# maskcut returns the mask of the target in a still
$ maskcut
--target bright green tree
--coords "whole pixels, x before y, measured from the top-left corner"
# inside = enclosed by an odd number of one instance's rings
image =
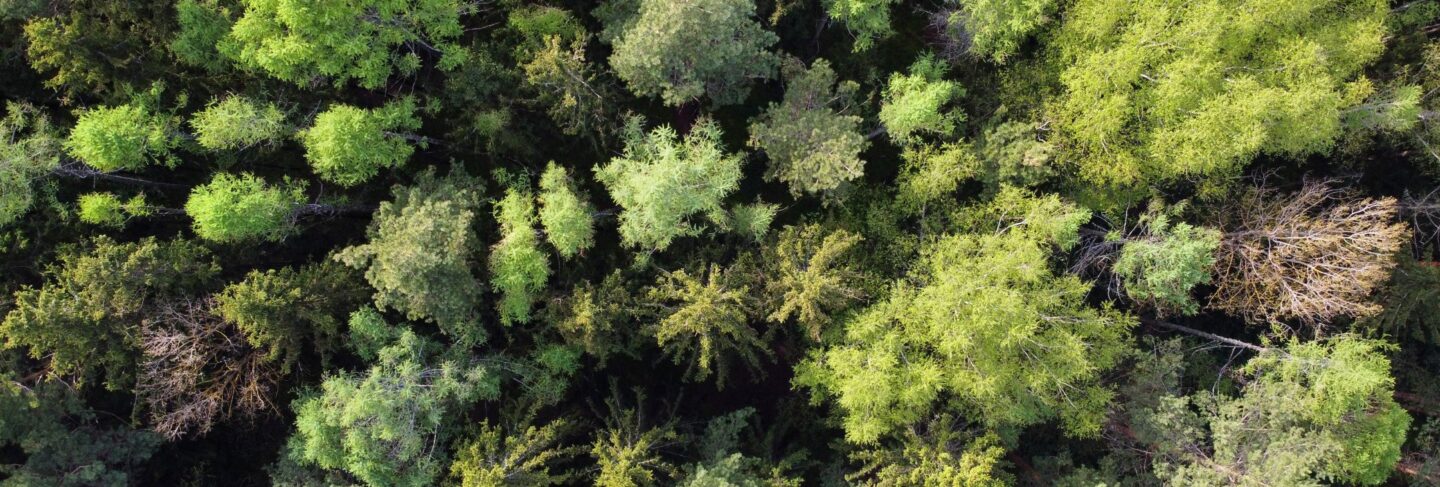
[[[772,78],[779,63],[778,57],[768,49],[779,40],[776,35],[762,28],[755,19],[754,0],[636,0],[637,10],[621,25],[607,22],[607,37],[615,38],[610,63],[616,74],[639,96],[660,96],[667,105],[678,106],[707,97],[716,106],[742,102],[755,81]]]
[[[78,201],[78,217],[82,222],[116,228],[123,227],[128,218],[148,216],[153,210],[147,205],[144,194],[139,194],[126,201],[121,201],[119,197],[113,193],[103,192],[82,194]]]
[[[724,388],[732,359],[737,358],[754,371],[760,368],[760,357],[769,352],[759,334],[749,324],[748,313],[753,306],[748,295],[749,287],[732,285],[730,277],[718,265],[712,264],[702,276],[693,276],[684,270],[667,273],[645,293],[649,305],[658,310],[659,319],[652,331],[657,343],[678,364],[685,364],[690,379],[705,380],[713,373],[720,388]]]
[[[6,117],[0,120],[0,228],[10,224],[24,215],[35,205],[38,182],[60,166],[61,141],[46,115],[35,106],[19,103],[6,103]]]
[[[658,450],[678,442],[680,436],[675,430],[673,422],[650,426],[643,407],[623,407],[616,396],[606,400],[611,412],[605,419],[605,428],[597,431],[589,453],[595,458],[598,469],[594,481],[595,487],[649,487],[655,485],[667,475],[673,472],[673,467],[660,456]],[[637,401],[643,403],[644,399],[642,394]]]
[[[242,66],[260,70],[274,77],[303,86],[311,86],[319,79],[328,78],[338,87],[354,80],[365,89],[381,89],[392,73],[411,74],[421,66],[421,53],[440,55],[439,68],[454,68],[466,60],[467,52],[456,43],[463,32],[460,17],[473,9],[470,5],[457,0],[346,0],[314,4],[293,0],[241,0],[245,10],[221,45],[221,51]]]
[[[721,131],[718,124],[708,119],[700,122],[681,140],[669,126],[656,127],[648,135],[643,132],[641,119],[631,119],[626,129],[624,152],[604,166],[595,169],[597,179],[606,186],[612,197],[623,209],[620,215],[620,234],[626,246],[653,250],[665,250],[676,238],[700,234],[701,228],[691,221],[699,213],[715,221],[726,221],[722,200],[738,187],[743,159],[740,154],[726,154],[721,145]]]
[[[884,125],[890,138],[902,144],[912,144],[920,141],[923,134],[943,138],[951,137],[965,117],[962,112],[948,108],[953,101],[964,95],[965,91],[959,83],[943,79],[947,68],[943,61],[930,54],[925,54],[913,63],[906,74],[896,73],[892,74],[884,90],[879,118]]]
[[[921,420],[943,396],[953,397],[987,427],[1029,426],[1059,417],[1071,435],[1097,435],[1112,393],[1099,382],[1100,375],[1118,363],[1128,350],[1128,331],[1134,320],[1115,310],[1090,308],[1084,303],[1091,286],[1071,275],[1056,275],[1048,265],[1051,250],[1075,245],[1079,225],[1090,218],[1090,213],[1051,198],[1034,197],[1006,188],[991,206],[976,211],[977,228],[989,231],[943,236],[926,246],[909,279],[893,285],[888,298],[846,322],[843,342],[815,352],[797,368],[796,384],[811,388],[816,398],[833,397],[841,408],[846,438],[855,443],[873,443],[883,435]]]
[[[766,264],[774,267],[766,281],[766,294],[773,303],[768,319],[773,322],[782,323],[793,318],[814,339],[820,339],[822,331],[832,323],[834,314],[865,295],[857,287],[858,273],[854,265],[847,261],[847,254],[863,240],[859,235],[843,230],[827,232],[817,224],[786,227],[775,243],[766,249]]]
[[[249,173],[231,174],[218,172],[209,182],[193,189],[185,206],[186,212],[191,216],[195,233],[203,239],[219,242],[234,242],[252,240],[279,241],[295,231],[293,218],[298,208],[305,201],[304,185],[288,182],[281,185],[269,185],[263,180]]]
[[[1006,453],[998,436],[992,433],[982,435],[965,428],[950,415],[942,414],[925,423],[906,429],[893,444],[879,445],[862,449],[851,454],[851,459],[861,464],[860,469],[846,476],[848,480],[867,487],[896,487],[940,485],[974,487],[1002,487],[1013,484],[1001,466]]]
[[[1002,63],[1017,54],[1022,43],[1054,19],[1058,3],[1054,0],[958,0],[959,8],[949,13],[948,22],[957,26],[969,36],[970,52],[998,63]]]
[[[211,101],[205,109],[195,114],[190,120],[190,124],[195,133],[196,141],[200,146],[213,151],[242,150],[253,147],[278,145],[287,134],[289,128],[285,122],[285,116],[274,103],[261,103],[239,96],[229,96],[217,101]]]
[[[869,144],[859,131],[860,117],[851,113],[858,84],[848,81],[837,83],[835,73],[824,59],[817,60],[807,70],[799,60],[787,59],[781,72],[786,81],[786,92],[781,103],[772,105],[750,125],[750,145],[765,151],[771,162],[765,175],[768,180],[779,180],[789,185],[792,195],[828,192],[863,175],[864,161],[858,156]]]
[[[180,144],[175,132],[175,120],[138,103],[118,106],[97,108],[82,110],[77,114],[78,120],[63,144],[68,154],[96,169],[105,172],[125,170],[132,171],[140,170],[155,163],[173,168],[181,161],[170,152]]]
[[[462,487],[544,486],[564,484],[571,475],[563,470],[552,473],[553,464],[567,459],[584,450],[577,446],[562,446],[561,442],[570,424],[562,418],[539,427],[531,426],[509,429],[482,422],[474,436],[459,447],[457,457],[450,467],[450,477],[457,479]]]
[[[47,359],[52,373],[85,379],[102,370],[108,387],[122,387],[133,372],[140,323],[158,302],[185,296],[187,291],[201,287],[218,273],[219,269],[206,249],[184,240],[160,241],[150,238],[131,243],[120,243],[101,235],[88,249],[70,248],[61,252],[58,262],[45,268],[46,282],[39,288],[25,286],[15,293],[13,306],[0,324],[0,332],[5,348],[25,348],[34,359]]]
[[[1346,110],[1363,102],[1372,89],[1361,71],[1384,50],[1386,2],[1379,0],[1243,0],[1179,6],[1170,1],[1084,0],[1070,5],[1056,37],[1049,43],[1064,91],[1052,108],[1065,160],[1074,161],[1086,182],[1131,188],[1181,180],[1198,180],[1203,186],[1222,186],[1259,154],[1295,158],[1327,152],[1340,135]]]
[[[382,203],[367,231],[369,242],[344,249],[335,255],[335,259],[351,267],[364,270],[366,279],[376,291],[374,297],[377,305],[400,311],[413,320],[430,319],[461,341],[482,341],[485,334],[475,321],[482,289],[481,283],[472,272],[481,245],[474,229],[484,183],[463,174],[454,174],[444,178],[436,177],[432,172],[423,173],[417,185],[409,187],[394,187],[394,200]],[[425,242],[425,246],[417,246],[415,242]]]
[[[566,169],[551,161],[540,179],[541,192],[538,198],[540,203],[539,218],[547,239],[562,257],[568,259],[573,257],[594,245],[593,208],[584,195],[577,190]]]
[[[366,299],[366,294],[354,271],[329,260],[315,264],[251,272],[242,280],[231,284],[215,295],[215,313],[224,320],[235,325],[253,347],[266,351],[268,360],[279,362],[286,371],[301,358],[305,343],[310,342],[323,358],[338,349],[342,318]]]
[[[529,322],[531,315],[531,310],[550,275],[549,256],[541,249],[535,226],[535,212],[533,198],[529,193],[511,189],[503,199],[496,204],[495,215],[501,227],[501,239],[492,247],[489,262],[492,286],[501,294],[501,298],[496,304],[502,323],[507,324]]]
[[[1138,302],[1152,306],[1162,313],[1194,314],[1200,307],[1191,294],[1195,286],[1211,283],[1211,270],[1216,261],[1215,252],[1220,243],[1220,232],[1209,228],[1192,226],[1184,222],[1171,223],[1172,215],[1160,211],[1146,215],[1144,233],[1125,240],[1120,256],[1115,262],[1113,270],[1120,278],[1129,297]]]
[[[412,99],[407,98],[376,109],[363,109],[341,104],[333,105],[317,116],[313,126],[299,133],[299,138],[305,147],[307,160],[322,179],[344,186],[352,186],[365,182],[377,175],[381,169],[402,166],[415,150],[404,132],[418,129],[421,123],[415,115],[416,107]]]
[[[162,438],[148,431],[136,431],[124,425],[109,426],[110,421],[89,408],[74,389],[57,381],[47,381],[30,388],[7,376],[0,384],[0,445],[18,452],[22,463],[0,465],[0,473],[6,477],[0,484],[7,486],[124,486],[140,480],[139,469],[160,445]]]
[[[855,52],[865,51],[874,46],[875,41],[885,38],[893,34],[890,16],[890,7],[899,0],[824,0],[824,5],[828,16],[843,23],[848,30],[855,36],[854,47]]]
[[[458,409],[479,398],[493,398],[498,392],[484,368],[449,361],[433,362],[431,356],[439,346],[405,330],[397,341],[380,351],[377,363],[365,373],[357,375],[343,374],[328,377],[317,392],[303,396],[294,405],[296,413],[296,431],[290,440],[289,453],[296,461],[329,469],[344,470],[368,485],[417,486],[433,485],[438,474],[443,471],[447,455],[444,448],[453,432],[447,428]]]

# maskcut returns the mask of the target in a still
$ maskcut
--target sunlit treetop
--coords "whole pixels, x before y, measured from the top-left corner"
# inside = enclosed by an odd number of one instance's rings
[[[174,168],[181,161],[171,152],[180,144],[176,134],[176,123],[171,117],[157,113],[142,104],[128,104],[114,107],[103,107],[81,110],[78,114],[78,119],[64,144],[66,151],[72,156],[100,171],[135,171],[156,164]]]
[[[220,45],[221,52],[242,66],[259,70],[276,78],[306,87],[326,79],[338,87],[353,80],[365,89],[382,88],[393,73],[412,74],[422,65],[422,56],[438,55],[441,69],[453,68],[464,62],[468,53],[456,43],[463,30],[459,19],[474,7],[458,0],[345,0],[315,3],[298,0],[243,0],[244,11]]]
[[[382,169],[403,165],[415,150],[404,132],[419,129],[420,122],[414,113],[416,109],[413,100],[406,98],[375,109],[363,109],[348,105],[334,105],[318,115],[312,127],[299,133],[299,137],[306,149],[306,158],[321,178],[343,186],[354,186],[373,178]]]

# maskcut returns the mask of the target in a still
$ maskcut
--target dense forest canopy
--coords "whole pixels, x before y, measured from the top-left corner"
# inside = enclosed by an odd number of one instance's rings
[[[0,485],[544,486],[1181,486],[1440,485],[1440,123],[1440,0],[1,0],[0,5],[0,266]]]

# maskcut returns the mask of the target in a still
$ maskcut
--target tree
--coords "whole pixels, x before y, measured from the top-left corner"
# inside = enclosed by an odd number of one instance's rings
[[[619,216],[621,237],[626,246],[658,251],[667,248],[675,238],[696,235],[702,230],[690,220],[697,214],[704,214],[712,220],[724,220],[722,200],[738,187],[743,159],[739,154],[725,154],[720,144],[721,131],[717,123],[708,119],[700,122],[681,141],[669,126],[657,127],[648,134],[643,133],[640,119],[634,117],[626,127],[624,152],[603,167],[595,166],[596,177],[609,191],[613,200],[625,210]]]
[[[1054,0],[957,0],[959,7],[945,13],[947,22],[955,32],[947,32],[948,35],[962,35],[968,37],[969,53],[1002,64],[1018,53],[1022,43],[1052,20],[1058,5]]]
[[[1384,50],[1386,2],[1376,0],[1275,2],[1266,0],[1237,1],[1200,8],[1174,8],[1162,1],[1085,0],[1068,7],[1064,21],[1050,44],[1052,61],[1063,67],[1058,76],[1064,91],[1051,107],[1065,160],[1075,161],[1082,179],[1102,187],[1149,187],[1181,180],[1194,180],[1213,192],[1259,155],[1297,158],[1327,152],[1341,133],[1345,110],[1362,102],[1370,88],[1361,71]]]
[[[772,223],[779,209],[778,205],[757,201],[753,203],[738,204],[731,207],[724,213],[720,215],[724,217],[716,222],[720,229],[745,237],[754,242],[761,242],[768,233]]]
[[[219,242],[234,242],[252,240],[279,241],[294,232],[294,216],[305,198],[304,185],[288,181],[278,186],[269,185],[263,180],[248,173],[235,174],[217,173],[211,181],[192,190],[184,209],[193,219],[195,233],[203,239]]]
[[[562,447],[560,442],[570,424],[565,420],[559,419],[539,427],[527,426],[508,429],[482,422],[474,436],[459,448],[457,456],[450,469],[451,477],[459,480],[462,487],[540,486],[563,485],[571,476],[567,473],[551,473],[552,465],[575,455],[584,449],[578,446]]]
[[[140,339],[142,355],[136,393],[150,410],[153,430],[169,440],[176,440],[190,434],[198,436],[208,433],[215,422],[238,416],[251,418],[274,407],[271,400],[280,379],[280,371],[266,360],[266,354],[241,338],[238,330],[215,315],[213,300],[183,300],[166,303],[142,326]]]
[[[1209,228],[1192,226],[1184,222],[1170,223],[1173,214],[1158,210],[1146,215],[1142,221],[1145,225],[1145,233],[1125,240],[1120,256],[1115,262],[1113,270],[1121,279],[1126,293],[1132,300],[1154,308],[1162,314],[1175,313],[1187,315],[1198,312],[1199,306],[1190,293],[1196,285],[1210,284],[1217,248],[1220,244],[1220,232]]]
[[[1053,274],[1047,263],[1051,249],[1074,246],[1079,225],[1090,218],[1090,214],[1051,197],[1041,199],[1008,187],[987,207],[976,210],[977,230],[989,226],[990,231],[944,236],[925,246],[910,278],[893,285],[888,298],[847,321],[843,342],[813,353],[797,367],[795,384],[810,388],[815,398],[834,397],[842,412],[846,438],[855,443],[872,444],[883,435],[922,419],[943,395],[953,397],[987,427],[1022,427],[1059,417],[1070,435],[1097,435],[1112,393],[1098,381],[1102,373],[1117,364],[1129,349],[1127,332],[1135,320],[1110,308],[1094,309],[1084,305],[1090,286],[1073,276]]]
[[[157,304],[185,295],[186,291],[201,287],[218,273],[219,269],[206,249],[184,240],[158,241],[152,237],[131,243],[118,243],[108,237],[100,236],[86,249],[68,248],[60,253],[59,262],[46,268],[46,283],[38,288],[26,286],[15,292],[13,306],[0,324],[0,334],[7,349],[25,347],[32,358],[48,360],[49,371],[56,375],[70,375],[83,380],[104,369],[107,387],[118,388],[130,379],[137,349],[140,323]]]
[[[481,283],[471,272],[476,255],[481,247],[474,226],[483,183],[458,171],[445,178],[436,177],[432,171],[423,174],[415,186],[393,188],[394,200],[381,204],[367,231],[369,242],[341,250],[333,258],[351,267],[364,270],[366,279],[376,290],[374,298],[377,305],[396,309],[413,320],[431,319],[460,341],[480,342],[484,340],[484,332],[475,321],[482,288]],[[415,242],[424,242],[425,246],[417,247]]]
[[[825,231],[820,225],[787,226],[773,245],[767,248],[765,263],[776,267],[767,273],[770,277],[766,282],[766,293],[774,303],[768,318],[771,322],[782,323],[792,318],[806,330],[812,339],[819,340],[824,329],[832,323],[834,314],[862,297],[864,293],[857,288],[858,272],[846,257],[850,250],[863,240],[859,235],[843,230]]]
[[[754,80],[772,79],[779,62],[778,56],[767,50],[779,40],[776,35],[763,29],[754,19],[755,6],[752,0],[637,0],[637,9],[626,22],[606,22],[607,38],[613,38],[614,51],[609,61],[617,76],[627,84],[631,91],[640,96],[660,96],[666,105],[677,106],[708,97],[714,106],[743,102]]]
[[[799,60],[787,59],[783,66],[782,74],[786,81],[786,92],[781,103],[772,105],[750,125],[750,145],[765,152],[771,160],[765,178],[785,182],[794,196],[809,193],[826,193],[863,175],[864,161],[858,156],[869,144],[859,132],[860,117],[849,113],[859,84],[848,81],[836,83],[836,75],[824,59],[816,60],[808,70]]]
[[[547,107],[546,111],[566,134],[607,134],[613,129],[614,111],[613,105],[618,97],[612,78],[605,77],[602,70],[587,62],[585,47],[588,38],[565,40],[559,36],[551,35],[544,38],[544,47],[533,55],[532,59],[521,66],[525,83],[535,91],[539,102]]]
[[[889,36],[893,33],[889,10],[898,0],[825,0],[824,5],[828,16],[845,24],[855,38],[853,50],[859,52],[867,50],[874,46],[875,41]]]
[[[1379,312],[1379,307],[1368,301],[1373,290],[1387,280],[1395,264],[1394,256],[1410,233],[1404,224],[1394,221],[1397,206],[1394,198],[1358,198],[1323,181],[1310,181],[1297,193],[1284,197],[1264,188],[1244,192],[1222,211],[1219,226],[1224,232],[1216,260],[1216,289],[1209,306],[1255,321],[1279,322],[1290,318],[1315,327],[1341,316],[1363,317]]]
[[[414,151],[406,135],[395,132],[419,129],[420,121],[414,114],[416,107],[412,99],[407,98],[376,109],[363,109],[341,104],[333,105],[317,116],[313,126],[299,133],[299,137],[306,150],[306,159],[322,179],[344,186],[354,186],[373,178],[381,169],[402,166]]]
[[[10,102],[6,104],[6,115],[0,122],[0,227],[7,226],[26,214],[35,205],[37,182],[60,166],[61,141],[47,116],[34,105]]]
[[[964,95],[965,91],[958,83],[943,79],[946,69],[942,61],[926,53],[912,64],[907,74],[893,73],[883,93],[879,118],[891,139],[901,144],[911,144],[919,142],[922,135],[927,134],[943,138],[951,136],[964,119],[964,113],[945,109],[951,102]]]
[[[549,257],[541,248],[536,234],[533,198],[529,193],[511,189],[496,206],[495,215],[501,227],[501,239],[492,247],[489,264],[492,276],[491,285],[503,295],[496,304],[502,323],[507,324],[528,322],[531,314],[531,308],[538,299],[537,294],[543,290],[550,274]]]
[[[0,444],[21,454],[22,463],[0,466],[0,472],[8,476],[2,483],[16,486],[39,485],[128,485],[143,463],[150,458],[160,444],[160,437],[147,431],[138,431],[122,426],[107,426],[93,410],[89,408],[74,390],[59,382],[46,381],[29,388],[7,376],[0,384]]]
[[[340,344],[341,318],[363,302],[366,296],[355,272],[329,260],[309,265],[250,272],[241,281],[230,284],[214,296],[214,312],[226,322],[235,325],[252,347],[264,351],[266,360],[279,363],[282,371],[287,372],[301,358],[307,340],[324,357],[328,357]]]
[[[78,217],[81,222],[117,228],[123,227],[125,223],[129,218],[146,216],[154,212],[147,203],[143,194],[138,194],[130,199],[122,202],[116,194],[107,193],[88,193],[80,196],[78,203]]]
[[[596,286],[587,281],[575,286],[570,296],[555,299],[547,308],[551,313],[550,321],[567,343],[595,357],[603,365],[611,355],[619,353],[635,356],[634,337],[624,325],[635,315],[634,304],[635,298],[620,273],[616,271],[608,275]]]
[[[423,486],[432,484],[445,465],[446,454],[442,446],[450,434],[444,427],[457,409],[478,398],[495,396],[498,385],[486,383],[489,378],[484,368],[451,362],[432,363],[429,359],[436,346],[406,329],[395,343],[380,351],[379,361],[363,375],[344,374],[327,377],[320,390],[296,400],[296,430],[289,443],[289,453],[296,461],[329,469],[344,470],[368,485]]]
[[[1185,396],[1161,393],[1147,399],[1148,407],[1130,408],[1135,439],[1153,450],[1155,474],[1167,483],[1250,485],[1319,485],[1332,482],[1371,485],[1385,482],[1398,460],[1411,418],[1392,399],[1394,384],[1382,343],[1339,335],[1324,341],[1288,344],[1284,349],[1265,349],[1241,369],[1247,379],[1239,396],[1215,395],[1208,390]]]
[[[632,408],[623,407],[616,395],[606,400],[610,415],[605,417],[605,428],[597,431],[589,453],[595,458],[598,468],[594,483],[598,487],[645,487],[656,485],[658,478],[673,472],[673,467],[658,456],[658,450],[674,443],[680,439],[672,422],[649,426],[643,407],[638,405]],[[636,403],[643,403],[645,396],[639,395]]]
[[[106,172],[123,170],[137,171],[153,164],[158,164],[173,168],[181,161],[170,152],[180,143],[175,136],[175,121],[165,115],[155,113],[149,108],[140,104],[129,104],[113,107],[102,107],[78,111],[78,119],[64,143],[65,150],[72,156],[98,170]]]
[[[593,208],[584,194],[577,191],[566,169],[551,161],[540,178],[539,218],[547,239],[563,258],[570,259],[594,245]]]
[[[274,103],[262,104],[240,96],[229,96],[217,101],[212,100],[205,109],[195,114],[190,121],[198,144],[202,147],[211,151],[242,150],[257,146],[272,147],[278,145],[289,130],[284,115]]]
[[[228,66],[228,61],[219,51],[219,46],[230,32],[233,24],[230,10],[215,0],[180,0],[175,3],[176,19],[179,29],[174,38],[169,44],[169,49],[180,62],[212,72],[220,72]]]
[[[661,318],[652,331],[658,344],[678,364],[685,363],[688,377],[703,381],[715,372],[718,387],[723,389],[728,374],[731,355],[736,356],[753,370],[758,372],[760,354],[769,354],[764,342],[748,322],[748,313],[753,306],[748,299],[748,286],[733,286],[719,266],[712,263],[702,277],[693,276],[683,270],[666,273],[657,284],[646,291],[646,298]]]
[[[468,53],[457,43],[464,30],[459,19],[473,8],[456,0],[352,0],[315,5],[300,4],[292,0],[242,0],[245,10],[220,46],[221,52],[242,66],[262,71],[276,78],[307,88],[322,78],[329,78],[337,88],[353,80],[366,89],[380,89],[393,72],[411,74],[420,67],[422,52],[426,57],[438,56],[440,69],[453,69],[465,61]]]
[[[907,428],[896,442],[890,445],[867,447],[851,454],[851,459],[860,463],[862,467],[847,476],[847,480],[861,485],[877,487],[894,487],[932,485],[949,485],[973,487],[1003,487],[1012,483],[1001,467],[1005,451],[998,436],[993,433],[981,434],[968,430],[958,423],[953,416],[941,414],[923,424]]]

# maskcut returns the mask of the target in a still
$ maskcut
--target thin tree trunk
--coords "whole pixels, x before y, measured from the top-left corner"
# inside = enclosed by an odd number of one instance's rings
[[[1217,335],[1181,325],[1148,318],[1141,318],[1141,322],[1147,325],[1170,329],[1195,336],[1204,338],[1240,348],[1243,348],[1258,352],[1267,352],[1272,350],[1269,348]]]

